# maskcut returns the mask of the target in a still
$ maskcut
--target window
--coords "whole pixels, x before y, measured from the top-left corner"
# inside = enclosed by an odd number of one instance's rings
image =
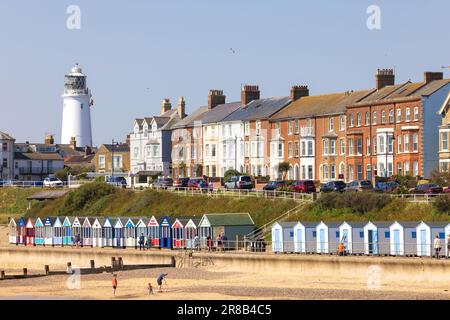
[[[291,135],[293,134],[293,120],[289,120],[288,123],[288,134]]]
[[[357,123],[356,124],[358,127],[361,126],[361,115],[358,111],[357,115],[357,119],[356,121]]]
[[[330,166],[330,173],[331,179],[335,179],[336,178],[335,165],[333,164],[331,165]]]
[[[335,118],[331,117],[329,119],[329,130],[330,132],[334,131],[334,119]]]
[[[409,152],[409,134],[405,134],[404,137],[404,152]]]
[[[419,134],[415,133],[413,135],[413,152],[417,152],[418,150],[418,135]]]
[[[2,150],[5,152],[9,151],[8,150],[8,146],[6,142],[2,143]]]
[[[340,139],[340,153],[341,155],[345,155],[345,141],[344,139]]]
[[[367,180],[372,180],[371,165],[369,164],[367,164],[366,169],[366,176]]]
[[[294,151],[295,157],[299,157],[299,142],[297,142],[299,141],[295,142],[295,153]]]
[[[8,166],[8,159],[7,158],[3,158],[2,167],[7,168]]]
[[[389,123],[394,123],[394,109],[390,109],[389,112]]]
[[[245,157],[249,157],[250,150],[249,149],[249,142],[245,142]]]
[[[379,153],[385,153],[385,139],[383,135],[380,135],[378,138],[379,145],[378,152]]]
[[[306,155],[306,148],[305,144],[306,145],[305,141],[302,141],[301,144],[301,155],[304,156]]]
[[[404,173],[405,175],[409,175],[410,173],[409,162],[404,162]]]
[[[401,109],[397,109],[397,123],[401,122],[402,120],[402,111]]]
[[[262,121],[258,120],[256,122],[256,135],[260,135],[261,133],[261,122]]]
[[[114,169],[122,169],[122,155],[114,155],[113,159],[113,163]]]
[[[346,126],[346,119],[345,115],[341,115],[340,118],[340,131],[344,131]]]
[[[245,122],[244,127],[244,133],[247,137],[249,135],[250,127],[250,126],[249,122]]]
[[[364,231],[360,231],[359,234],[359,236],[362,240],[364,237]]]
[[[401,146],[402,148],[402,142],[401,135],[398,135],[397,138],[397,153],[401,153],[402,151]]]
[[[289,142],[288,145],[288,157],[291,158],[293,157],[293,146],[292,142]]]
[[[308,150],[308,156],[312,156],[313,154],[313,141],[309,141],[307,142]]]
[[[377,140],[375,136],[373,139],[373,154],[376,155],[377,153]]]
[[[448,132],[441,132],[441,150],[443,150],[447,151],[448,149]]]
[[[393,154],[393,137],[392,135],[388,135],[387,140],[388,138],[387,144],[388,142],[387,146],[388,144],[388,153]]]
[[[358,180],[362,180],[363,179],[363,175],[362,166],[363,165],[359,164],[357,166],[357,178]]]
[[[406,108],[406,112],[405,121],[408,121],[406,122],[410,121],[410,108]]]
[[[336,231],[336,238],[339,238],[340,237],[339,232],[340,231]]]
[[[397,175],[401,176],[402,174],[402,164],[403,163],[399,162],[397,164]]]
[[[335,149],[336,141],[334,140],[330,140],[330,153],[331,155],[335,155],[335,151],[336,151]]]
[[[414,107],[414,113],[413,117],[414,121],[418,121],[419,113],[419,109],[416,105],[416,107]]]
[[[418,163],[417,161],[413,161],[412,166],[412,175],[415,177],[419,175],[418,168]]]
[[[315,231],[313,231],[312,234],[313,237],[315,238],[317,234],[317,232]]]
[[[283,145],[282,143],[278,143],[278,157],[281,157],[279,158],[283,157]]]
[[[206,144],[205,147],[205,151],[206,157],[209,157],[209,144]],[[224,151],[224,156],[226,154]],[[224,145],[225,147],[225,144]],[[225,148],[224,149],[225,151]]]
[[[323,142],[323,155],[328,155],[328,141],[329,143],[328,139],[324,139]]]
[[[411,235],[412,238],[415,239],[416,239],[417,235],[415,231],[413,231]]]
[[[100,155],[98,161],[100,170],[101,169],[105,169],[105,157],[104,155]]]
[[[300,126],[300,121],[298,118],[295,123],[295,133],[298,134],[299,134],[300,128],[299,130]]]
[[[348,180],[350,180],[350,181],[354,179],[354,169],[353,165],[348,165]]]
[[[389,231],[385,231],[384,235],[386,239],[389,239],[390,237],[390,232]]]
[[[354,121],[353,114],[350,114],[349,117],[349,127],[353,127],[354,125]]]
[[[370,137],[367,137],[366,140],[366,154],[369,155],[370,155],[370,146],[371,148],[370,139],[371,141]]]
[[[445,233],[441,232],[439,234],[439,238],[441,239],[445,239]]]
[[[356,151],[358,155],[362,155],[362,138],[360,137],[357,138]]]
[[[139,153],[139,149],[140,148],[136,147],[134,149],[134,158],[137,158]]]
[[[384,109],[381,113],[381,123],[384,124],[386,123],[386,115]]]
[[[216,157],[216,146],[217,145],[213,144],[211,146],[211,155],[212,157]]]
[[[377,124],[377,114],[375,110],[372,114],[372,124],[375,125]]]
[[[308,179],[313,179],[313,167],[312,165],[308,165]]]
[[[348,150],[348,155],[352,155],[354,154],[353,143],[353,139],[348,139],[348,144],[347,142]]]
[[[365,114],[365,124],[366,126],[370,125],[370,114],[371,113],[367,112]]]

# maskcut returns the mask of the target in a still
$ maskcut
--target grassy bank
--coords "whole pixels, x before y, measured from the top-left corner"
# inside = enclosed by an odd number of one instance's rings
[[[27,197],[35,192],[41,189],[29,188],[0,188],[0,223],[6,223],[8,217],[18,217],[22,215],[26,212],[28,205]]]

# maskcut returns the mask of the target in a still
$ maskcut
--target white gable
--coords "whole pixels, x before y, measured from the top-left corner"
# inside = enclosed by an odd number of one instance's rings
[[[140,219],[136,225],[136,227],[146,227],[146,226],[142,219]]]
[[[59,217],[57,217],[54,223],[53,227],[61,227],[62,225],[60,220]]]
[[[83,222],[83,227],[91,227],[91,224],[88,218],[86,217]]]
[[[362,229],[369,230],[376,230],[378,229],[377,226],[370,221],[364,226],[364,228]]]
[[[209,221],[206,216],[207,215],[204,215],[201,220],[199,224],[199,227],[211,227],[211,225]]]
[[[106,218],[103,226],[109,228],[113,227],[112,226],[112,225],[109,218]]]
[[[78,218],[79,217],[75,217],[75,218],[72,224],[72,227],[81,227],[81,224]]]
[[[94,224],[93,222],[92,228],[100,228],[102,227],[98,219],[95,219]]]
[[[122,225],[121,219],[117,219],[116,224],[115,222],[114,228],[123,228],[123,223]]]
[[[33,228],[34,226],[31,219],[32,218],[28,218],[26,226],[26,228]]]
[[[194,228],[196,229],[197,227],[191,218],[188,222],[187,224],[186,222],[185,228]]]
[[[9,226],[17,226],[17,225],[14,218],[11,218],[9,224]]]

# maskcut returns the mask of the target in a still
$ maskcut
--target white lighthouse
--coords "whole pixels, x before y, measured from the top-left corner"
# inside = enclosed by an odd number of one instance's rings
[[[62,95],[63,99],[63,114],[62,125],[61,144],[70,144],[72,138],[75,138],[77,146],[83,147],[86,146],[92,146],[92,136],[90,110],[91,106],[93,105],[91,92],[86,85],[86,75],[82,74],[82,69],[76,64],[71,70],[69,74],[65,75],[65,81],[64,90]]]

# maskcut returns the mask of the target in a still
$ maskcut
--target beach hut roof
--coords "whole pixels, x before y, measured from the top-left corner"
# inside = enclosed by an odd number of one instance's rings
[[[206,217],[209,222],[211,226],[234,226],[249,225],[254,226],[254,222],[251,217],[248,213],[216,213],[212,214],[204,214],[202,220]]]
[[[407,228],[416,228],[420,223],[421,222],[413,221],[395,221],[395,222],[390,225],[392,225],[396,222],[400,224],[402,227]]]
[[[377,227],[378,228],[389,228],[392,224],[392,222],[386,221],[370,221],[366,223],[365,226],[370,223],[371,223]]]
[[[432,228],[443,228],[450,224],[449,223],[448,221],[421,221],[417,226],[422,222]]]
[[[336,222],[332,221],[328,222],[322,221],[321,222],[317,224],[317,226],[321,223],[322,223],[328,227],[329,228],[339,228],[342,223],[343,222]]]
[[[341,225],[345,223],[346,223],[352,227],[353,228],[363,228],[367,223],[368,222],[352,221],[344,221]]]
[[[44,226],[42,221],[40,217],[37,217],[34,224],[36,228],[37,227],[42,227]]]
[[[276,223],[281,226],[283,228],[289,228],[293,227],[298,224],[298,221],[281,221]]]

